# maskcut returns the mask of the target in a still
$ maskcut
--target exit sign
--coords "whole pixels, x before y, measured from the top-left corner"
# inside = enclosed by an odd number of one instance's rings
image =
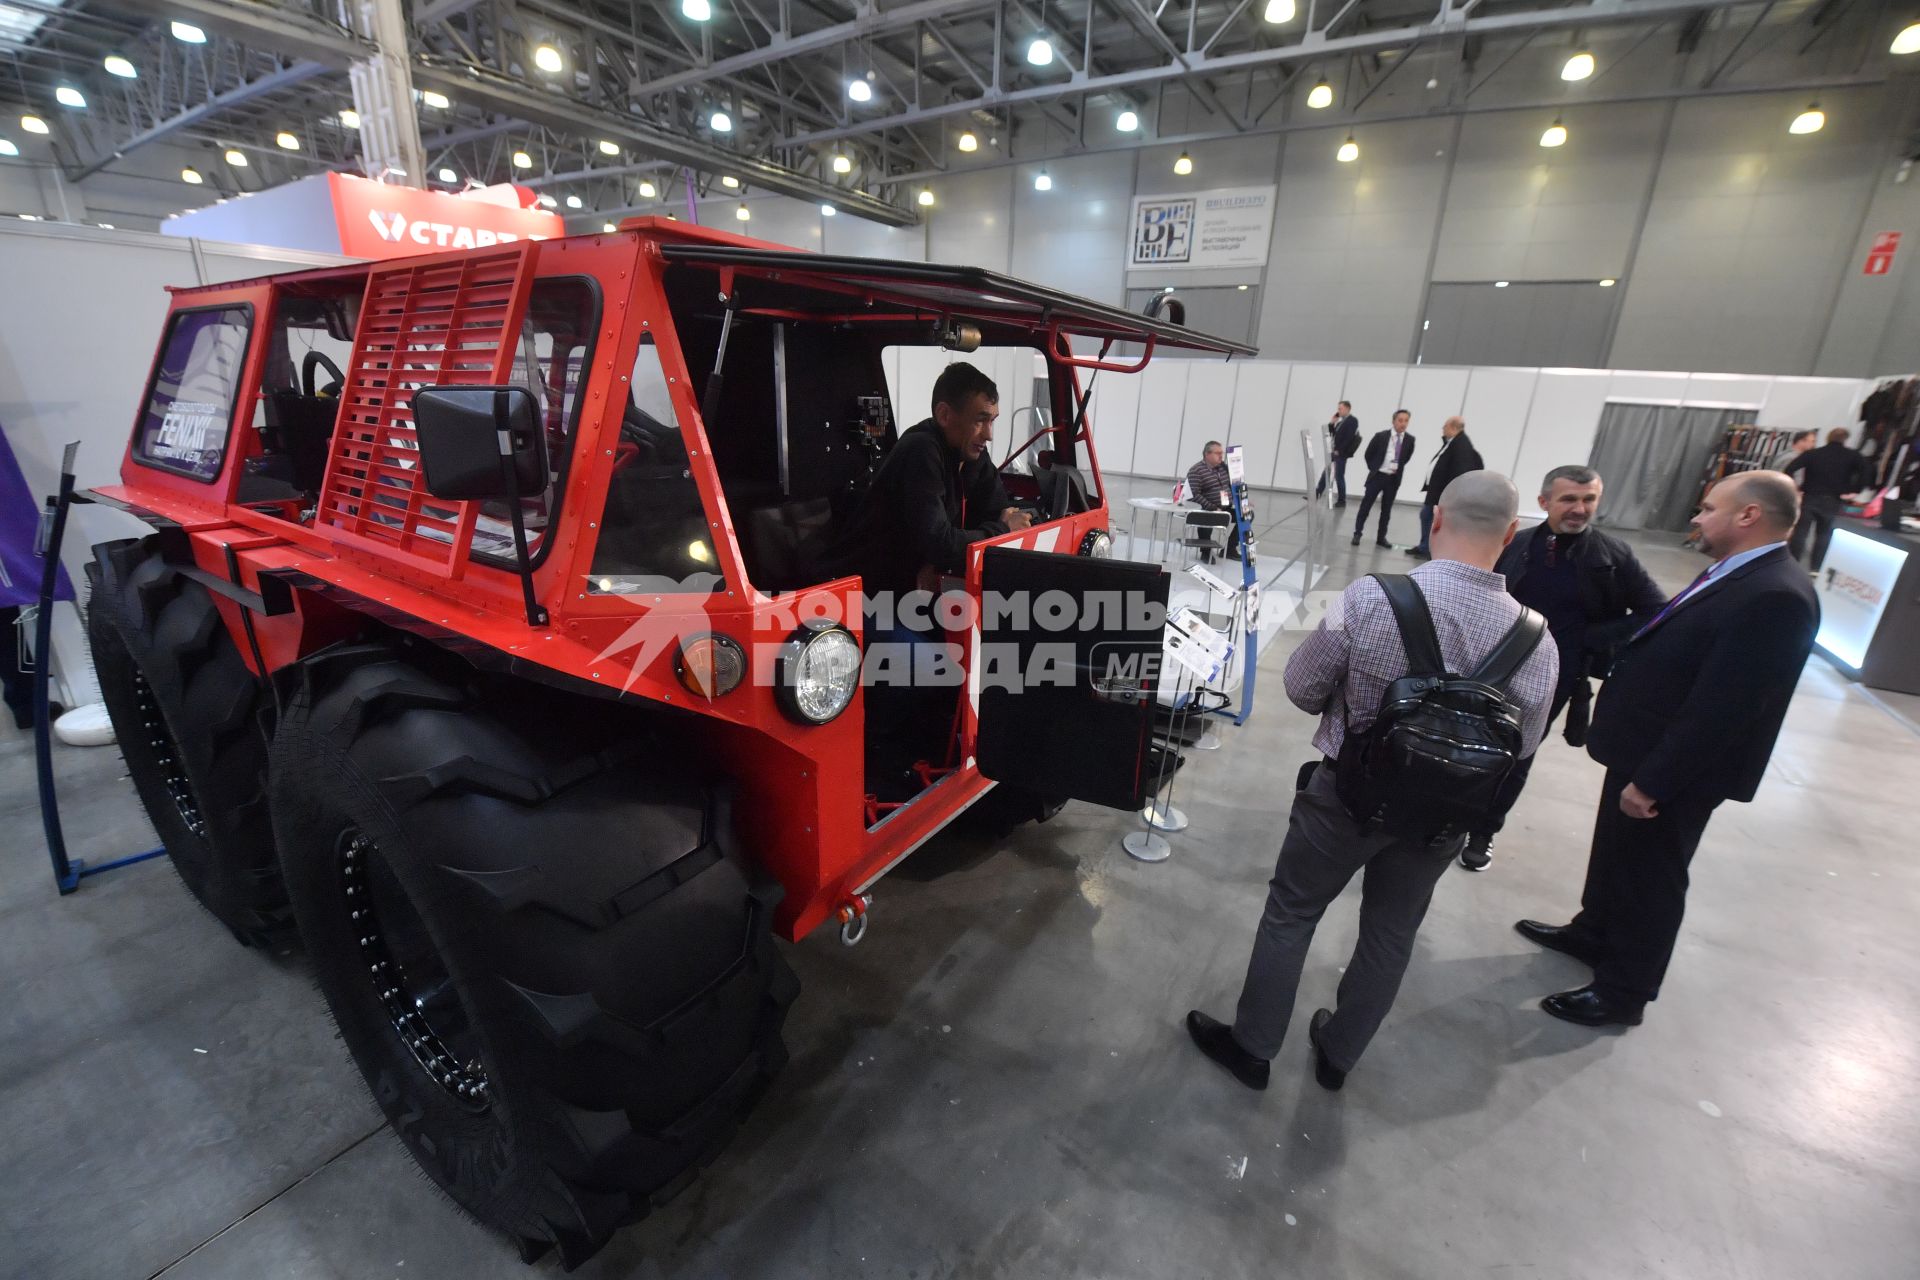
[[[1863,274],[1870,276],[1884,276],[1889,274],[1903,234],[1897,231],[1882,231],[1875,235],[1863,268]]]

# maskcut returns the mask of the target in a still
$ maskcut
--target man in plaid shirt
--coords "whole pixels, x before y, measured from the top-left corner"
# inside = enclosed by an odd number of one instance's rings
[[[1223,446],[1218,440],[1205,442],[1202,460],[1191,466],[1187,474],[1188,497],[1201,507],[1211,511],[1221,510],[1232,511],[1232,484],[1229,471],[1225,463]],[[1229,527],[1226,554],[1230,559],[1237,555],[1239,532],[1237,517]]]
[[[1333,764],[1347,735],[1370,726],[1387,685],[1409,671],[1406,652],[1385,594],[1371,577],[1354,582],[1285,666],[1288,699],[1321,719],[1312,743],[1325,755],[1296,794],[1234,1020],[1230,1026],[1194,1009],[1186,1023],[1200,1049],[1253,1089],[1267,1087],[1270,1061],[1282,1047],[1308,947],[1323,911],[1364,867],[1359,937],[1338,991],[1336,1010],[1318,1009],[1308,1027],[1320,1084],[1337,1090],[1374,1035],[1396,996],[1434,887],[1467,836],[1426,844],[1360,827],[1336,795]],[[1504,475],[1480,470],[1456,478],[1441,496],[1430,535],[1434,558],[1412,571],[1430,612],[1448,671],[1472,672],[1513,626],[1521,611],[1493,567],[1517,526],[1517,490]],[[1555,646],[1542,642],[1516,671],[1505,692],[1521,712],[1522,755],[1529,758],[1542,740],[1559,670]]]

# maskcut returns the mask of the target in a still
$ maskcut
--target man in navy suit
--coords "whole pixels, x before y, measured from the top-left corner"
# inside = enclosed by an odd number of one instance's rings
[[[1683,916],[1690,862],[1713,810],[1724,800],[1750,801],[1756,792],[1820,621],[1816,595],[1785,545],[1798,517],[1798,495],[1791,477],[1775,471],[1753,471],[1727,478],[1710,489],[1692,522],[1714,563],[1630,638],[1619,652],[1599,696],[1588,737],[1588,754],[1607,767],[1579,915],[1563,927],[1523,919],[1515,927],[1524,937],[1587,963],[1595,970],[1591,985],[1546,997],[1541,1007],[1557,1018],[1587,1026],[1637,1025],[1661,986]]]
[[[1368,444],[1365,455],[1368,470],[1363,499],[1353,533],[1352,545],[1359,544],[1369,513],[1377,499],[1381,504],[1376,539],[1377,546],[1388,547],[1387,532],[1392,506],[1406,466],[1414,454],[1415,439],[1408,430],[1410,412],[1400,408],[1392,416],[1392,429],[1377,432]]]

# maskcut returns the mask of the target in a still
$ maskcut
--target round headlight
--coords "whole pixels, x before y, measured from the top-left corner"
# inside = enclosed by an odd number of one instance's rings
[[[745,677],[747,662],[745,652],[737,642],[724,635],[707,634],[683,639],[675,656],[675,672],[684,687],[697,696],[710,700],[730,692],[739,686]]]
[[[824,724],[844,712],[858,685],[862,659],[857,642],[846,629],[830,621],[815,619],[804,624],[782,648],[779,657],[777,694],[783,710],[791,717],[804,724]]]
[[[1080,554],[1100,558],[1112,558],[1112,540],[1107,530],[1096,529],[1088,532],[1083,539],[1080,548]]]

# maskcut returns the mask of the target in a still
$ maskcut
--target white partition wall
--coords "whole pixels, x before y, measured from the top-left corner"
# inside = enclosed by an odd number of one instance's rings
[[[1538,479],[1555,466],[1587,463],[1613,376],[1605,370],[1549,369],[1539,371],[1531,398],[1524,435],[1511,472],[1522,494],[1522,514],[1539,514],[1530,497],[1538,493]]]
[[[1393,413],[1403,405],[1403,395],[1408,367],[1399,365],[1350,364],[1347,370],[1341,398],[1349,400],[1363,427],[1362,451],[1373,433],[1390,426]],[[1418,439],[1437,438],[1439,420],[1428,421],[1415,417],[1410,428]],[[1320,421],[1325,422],[1324,414],[1330,412],[1333,406],[1329,404]]]
[[[1858,407],[1865,388],[1848,380],[1821,378],[1777,377],[1771,381],[1758,425],[1799,429],[1822,429],[1843,425],[1858,430]]]
[[[1132,473],[1135,437],[1141,385],[1140,376],[1100,372],[1093,382],[1089,413],[1096,451],[1102,472]]]
[[[1466,421],[1466,431],[1487,468],[1512,476],[1523,442],[1538,375],[1537,370],[1481,367],[1470,370],[1460,412]]]
[[[1210,440],[1227,441],[1231,431],[1235,400],[1235,391],[1242,365],[1239,361],[1214,367],[1207,363],[1185,361],[1192,365],[1183,413],[1182,435],[1175,462],[1177,472],[1182,473],[1201,458],[1205,444]]]
[[[1469,371],[1465,368],[1421,366],[1407,369],[1399,398],[1400,405],[1409,409],[1422,443],[1420,451],[1423,458],[1430,458],[1439,445],[1441,424],[1450,416],[1461,414],[1466,395]],[[1479,437],[1476,431],[1471,437],[1477,442]]]
[[[1272,484],[1276,465],[1292,433],[1285,430],[1284,415],[1292,366],[1271,362],[1245,362],[1238,367],[1231,423],[1225,439],[1241,446],[1249,485],[1266,488]]]
[[[1169,478],[1184,472],[1185,468],[1179,461],[1179,449],[1184,420],[1190,368],[1199,368],[1203,378],[1216,372],[1214,366],[1200,366],[1189,360],[1155,360],[1138,377],[1141,381],[1139,405],[1132,469],[1138,474]]]

